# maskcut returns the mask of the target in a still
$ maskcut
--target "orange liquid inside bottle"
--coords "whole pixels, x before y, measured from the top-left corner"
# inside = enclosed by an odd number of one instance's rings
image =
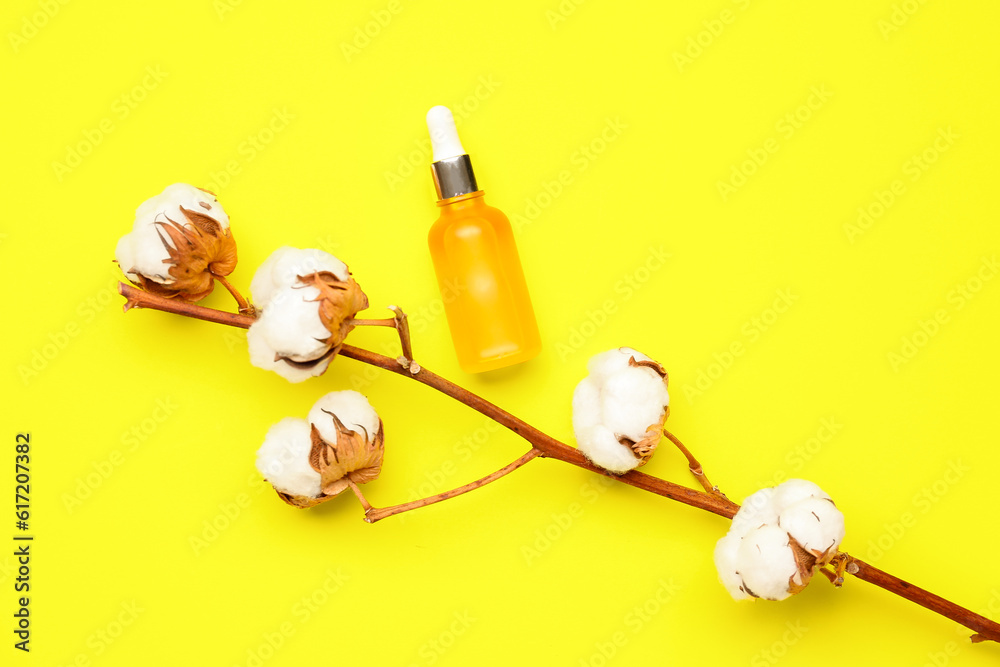
[[[469,156],[462,146],[451,111],[442,105],[428,111],[427,120],[433,151],[431,170],[441,215],[429,231],[429,245],[454,345],[461,368],[470,373],[489,371],[518,363],[536,356],[541,348],[540,337],[509,220],[501,211],[485,204],[483,191],[478,188]]]
[[[459,364],[465,372],[476,373],[497,369],[531,359],[540,352],[541,346],[537,325],[509,221],[501,211],[485,203],[482,189],[439,200],[440,216],[429,232],[429,244]]]

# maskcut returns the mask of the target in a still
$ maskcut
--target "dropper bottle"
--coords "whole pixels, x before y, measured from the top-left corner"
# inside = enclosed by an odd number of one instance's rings
[[[501,211],[485,204],[483,191],[478,188],[469,157],[460,142],[452,113],[447,107],[437,106],[429,110],[427,119],[433,150],[432,174],[439,202],[440,216],[429,231],[429,245],[454,345],[460,366],[465,372],[476,373],[505,367],[533,358],[540,352],[541,344],[536,321],[509,221]]]

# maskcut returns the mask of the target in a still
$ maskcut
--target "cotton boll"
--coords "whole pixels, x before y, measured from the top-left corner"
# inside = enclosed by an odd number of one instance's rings
[[[580,381],[574,391],[572,406],[572,415],[574,430],[577,431],[597,425],[600,421],[602,414],[600,399],[600,389],[597,383],[589,376]]]
[[[835,554],[845,534],[844,515],[838,510],[831,499],[811,497],[800,501],[783,510],[778,519],[778,525],[799,543],[807,551],[818,557]]]
[[[574,432],[581,451],[596,464],[619,474],[644,464],[655,450],[660,440],[669,402],[665,379],[666,373],[646,356],[630,348],[617,348],[594,356],[588,363],[589,375],[578,384],[574,392],[573,403]],[[654,364],[656,368],[631,364],[632,360]]]
[[[275,371],[294,382],[325,372],[332,357],[338,353],[345,337],[355,327],[355,314],[368,307],[367,297],[351,276],[345,264],[333,256],[320,250],[283,247],[272,253],[258,269],[251,283],[251,294],[261,314],[249,331],[255,339],[251,345],[251,362],[258,367]],[[297,369],[294,364],[307,364]]]
[[[347,281],[350,275],[346,264],[331,254],[319,249],[313,248],[298,249],[294,248],[288,248],[289,252],[282,253],[276,260],[271,270],[272,276],[278,286],[291,286],[295,284],[298,277],[320,272],[331,272],[341,281]]]
[[[215,278],[228,275],[234,270],[237,262],[237,251],[235,241],[230,231],[228,217],[213,195],[188,184],[178,183],[167,187],[160,194],[145,201],[137,209],[132,231],[120,238],[115,251],[115,259],[129,280],[144,290],[168,298],[179,297],[188,301],[199,301],[212,291]]]
[[[340,280],[347,281],[350,275],[346,264],[330,254],[314,248],[302,249],[284,246],[275,251],[263,262],[255,273],[250,287],[253,300],[262,307],[266,306],[276,292],[284,288],[294,287],[298,282],[298,277],[324,271],[332,273]]]
[[[379,429],[380,418],[365,396],[351,389],[329,393],[318,400],[311,409],[308,415],[308,421],[317,428],[320,436],[328,443],[336,443],[338,439],[337,427],[330,412],[339,419],[347,429],[363,433],[369,439],[374,438]]]
[[[299,362],[310,361],[322,356],[329,349],[326,341],[330,338],[330,332],[323,326],[319,315],[318,290],[313,287],[283,289],[276,293],[268,303],[258,320],[253,326],[257,326],[267,343],[278,355]]]
[[[790,596],[789,583],[792,577],[797,575],[798,569],[793,552],[789,547],[788,533],[774,525],[765,525],[748,532],[743,538],[737,551],[737,570],[743,581],[743,588],[752,595],[771,600],[781,600]]]
[[[720,581],[733,598],[737,600],[752,599],[750,595],[744,591],[742,577],[737,573],[738,561],[738,552],[741,542],[741,537],[730,532],[718,541],[714,553],[714,558]]]
[[[155,225],[137,225],[136,229],[120,238],[115,251],[115,260],[129,279],[138,284],[140,275],[165,285],[173,284],[174,280],[169,274],[169,252],[164,246]]]
[[[650,361],[650,358],[638,351],[628,347],[621,347],[598,354],[592,357],[587,366],[589,375],[600,381],[629,366],[629,357],[634,357],[636,361]]]
[[[616,433],[637,441],[645,437],[647,428],[651,425],[658,423],[663,415],[664,407],[669,401],[662,379],[658,377],[652,369],[628,366],[607,377],[601,390],[603,424]]]
[[[294,496],[317,497],[321,492],[321,475],[309,465],[309,456],[311,447],[310,426],[305,420],[297,418],[285,418],[269,429],[262,444],[257,453],[256,467],[268,482],[278,491]]]
[[[184,219],[181,207],[208,215],[218,222],[222,229],[228,229],[230,224],[228,216],[222,208],[214,194],[186,183],[176,183],[166,187],[160,194],[143,202],[136,210],[136,227],[141,222],[159,220],[164,221],[168,218],[181,223]]]
[[[288,381],[294,383],[298,383],[310,378],[322,375],[328,367],[332,357],[324,358],[316,363],[305,366],[294,365],[280,359],[275,359],[276,351],[266,342],[259,320],[250,327],[247,333],[248,348],[251,364],[259,368],[275,372]]]
[[[621,444],[613,432],[603,425],[597,425],[576,431],[576,437],[578,446],[585,456],[595,464],[613,473],[622,474],[637,467],[642,462],[633,452],[631,448]]]
[[[735,574],[741,576],[744,592],[767,599],[780,600],[798,592],[810,582],[816,567],[831,563],[838,552],[840,543],[844,536],[844,518],[831,499],[816,484],[803,480],[789,480],[775,487],[761,489],[745,499],[726,536],[717,546],[715,559],[721,581],[731,593]],[[734,554],[733,542],[737,539],[740,543]]]
[[[820,498],[830,498],[818,485],[810,481],[799,479],[789,479],[774,488],[774,494],[773,501],[776,511],[780,512],[785,508],[807,498],[813,497]]]
[[[766,487],[752,494],[745,499],[733,520],[731,531],[741,536],[745,535],[751,530],[762,525],[776,523],[779,513],[775,510],[773,499],[775,491],[774,487]]]
[[[312,431],[313,442],[312,461],[318,468],[321,476],[321,488],[324,495],[330,497],[337,495],[354,484],[364,484],[377,478],[380,474],[384,451],[384,433],[380,419],[365,397],[357,392],[348,390],[330,393],[318,400],[311,409],[308,417]]]

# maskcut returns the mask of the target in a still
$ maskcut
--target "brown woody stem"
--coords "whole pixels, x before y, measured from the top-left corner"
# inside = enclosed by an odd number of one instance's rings
[[[118,288],[119,293],[126,298],[126,303],[122,309],[126,312],[133,308],[148,308],[181,315],[210,322],[247,329],[254,323],[255,317],[245,314],[234,313],[213,309],[176,299],[171,299],[150,293],[119,281]]]
[[[740,506],[723,496],[695,490],[633,470],[619,476],[613,475],[591,463],[580,451],[555,439],[475,394],[419,366],[415,372],[404,368],[396,360],[370,351],[344,344],[339,354],[421,382],[484,414],[528,441],[534,448],[526,455],[541,456],[560,460],[593,472],[611,477],[624,483],[730,519],[736,514]],[[850,556],[845,571],[948,618],[974,631],[972,641],[1000,641],[1000,625],[980,615]],[[150,308],[231,326],[247,328],[255,321],[252,316],[220,311],[158,296],[119,282],[119,292],[126,297],[125,311],[134,308]],[[353,487],[363,506],[367,504],[359,490]]]
[[[388,306],[394,313],[394,318],[374,319],[353,319],[349,322],[355,326],[382,326],[395,328],[399,334],[402,356],[398,361],[402,367],[414,373],[420,368],[413,360],[412,349],[407,317],[403,311],[396,306]]]
[[[396,325],[395,319],[391,318],[375,319],[364,319],[354,318],[349,321],[350,324],[354,326],[374,326],[395,327]]]
[[[407,511],[423,507],[443,501],[482,487],[514,471],[541,454],[538,450],[533,448],[513,462],[494,472],[482,478],[451,490],[428,497],[397,505],[383,508],[375,508],[367,504],[360,495],[365,512],[365,522],[373,523],[385,518]],[[356,494],[360,494],[360,490],[355,490]]]
[[[368,511],[372,510],[373,508],[367,500],[356,483],[348,477],[347,480],[349,486],[361,504],[367,515]]]
[[[669,431],[664,428],[663,432],[666,437],[674,443],[681,452],[688,460],[690,471],[708,493],[725,498],[725,494],[720,491],[718,486],[712,485],[705,474],[700,463],[679,439]]]
[[[846,571],[859,579],[866,581],[902,597],[957,622],[976,633],[972,635],[971,641],[975,643],[986,641],[1000,642],[1000,626],[995,622],[919,587],[853,557],[849,557]]]
[[[253,316],[255,313],[255,308],[228,282],[224,276],[213,273],[212,276],[224,286],[234,298],[238,305],[239,313]]]

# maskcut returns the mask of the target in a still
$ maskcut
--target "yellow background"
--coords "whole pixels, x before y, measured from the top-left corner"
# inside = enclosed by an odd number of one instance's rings
[[[412,314],[417,360],[570,443],[569,400],[591,354],[627,343],[660,360],[671,371],[672,429],[700,456],[710,477],[737,500],[788,475],[811,478],[832,494],[848,519],[844,549],[958,602],[1000,618],[996,423],[1000,284],[991,268],[997,253],[999,7],[988,2],[724,0],[697,3],[449,2],[276,3],[224,0],[161,4],[13,0],[2,9],[3,149],[0,254],[4,300],[3,450],[12,469],[15,433],[32,436],[32,652],[13,650],[13,547],[2,547],[0,575],[4,665],[247,665],[690,664],[995,664],[1000,648],[970,645],[952,623],[855,579],[838,592],[821,579],[786,603],[736,604],[717,583],[711,553],[728,522],[554,461],[540,460],[483,491],[370,526],[351,496],[302,512],[282,504],[254,471],[254,454],[270,424],[306,411],[326,391],[357,387],[379,409],[387,430],[384,473],[365,493],[381,506],[473,480],[518,457],[526,443],[424,386],[339,358],[324,377],[297,386],[249,365],[243,332],[150,311],[121,312],[113,250],[139,203],[177,180],[214,188],[231,217],[241,259],[232,281],[245,289],[259,263],[278,245],[319,246],[346,260],[380,317],[395,303]],[[514,369],[474,378],[458,370],[425,243],[435,213],[423,116],[435,103],[452,106],[488,200],[512,218],[546,349],[538,359]],[[689,484],[682,458],[665,446],[644,471]],[[392,331],[353,332],[352,343],[391,351]],[[13,505],[13,474],[2,475],[7,507]],[[12,506],[0,534],[12,546]],[[232,307],[220,288],[206,304]]]

